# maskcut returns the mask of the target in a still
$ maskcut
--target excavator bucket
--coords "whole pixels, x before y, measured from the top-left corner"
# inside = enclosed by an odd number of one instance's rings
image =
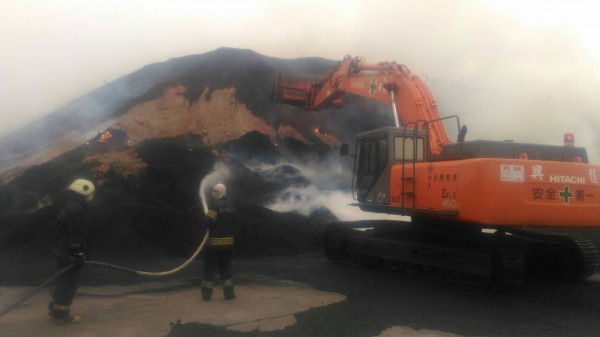
[[[315,91],[315,82],[310,80],[301,80],[284,78],[282,72],[278,72],[274,82],[271,98],[274,101],[280,103],[288,104],[301,107],[309,110],[313,110],[312,99],[313,101],[313,95]],[[339,97],[331,101],[330,106],[338,107],[342,105],[342,98]]]
[[[272,96],[273,101],[286,104],[303,107],[307,107],[308,99],[308,94],[310,90],[311,84],[309,81],[290,81],[283,78],[283,74],[279,72],[276,77],[273,87]]]

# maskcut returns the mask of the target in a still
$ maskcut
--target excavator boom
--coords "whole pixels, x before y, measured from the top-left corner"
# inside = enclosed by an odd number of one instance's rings
[[[364,59],[347,56],[327,74],[315,81],[285,81],[280,74],[275,85],[275,91],[280,102],[301,106],[308,110],[318,110],[322,108],[343,105],[343,94],[352,94],[385,103],[393,107],[396,126],[403,126],[428,129],[430,150],[432,155],[441,155],[441,145],[451,143],[439,115],[435,101],[430,91],[420,77],[413,75],[407,67],[393,62],[382,62],[375,64],[367,63]]]

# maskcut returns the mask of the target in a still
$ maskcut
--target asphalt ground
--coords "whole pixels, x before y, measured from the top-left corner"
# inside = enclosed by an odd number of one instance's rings
[[[365,268],[361,266],[332,263],[320,252],[290,256],[238,259],[234,262],[237,283],[240,290],[238,298],[232,301],[218,300],[216,291],[213,312],[221,303],[217,316],[224,317],[233,313],[256,312],[296,297],[298,288],[316,291],[317,301],[290,313],[276,310],[257,318],[266,324],[267,319],[288,320],[288,324],[276,325],[270,329],[250,328],[243,331],[233,329],[226,322],[212,321],[202,315],[185,319],[182,313],[197,312],[202,304],[198,294],[193,303],[183,302],[178,311],[172,310],[173,291],[191,291],[181,299],[188,300],[199,292],[201,261],[196,261],[181,273],[165,280],[151,280],[127,276],[120,272],[104,270],[105,279],[85,287],[96,287],[99,296],[106,289],[112,289],[116,319],[127,323],[129,317],[139,316],[140,292],[127,290],[114,294],[114,284],[120,284],[123,289],[145,289],[142,296],[160,295],[163,300],[156,300],[155,305],[143,306],[163,322],[163,328],[150,335],[135,329],[132,321],[128,332],[131,336],[334,336],[600,336],[600,275],[596,275],[584,282],[568,283],[528,278],[520,288],[501,292],[479,287],[457,284],[404,272]],[[39,320],[47,319],[43,306],[27,308],[28,300],[21,312],[30,313],[35,312]],[[88,312],[82,325],[78,327],[81,336],[103,336],[80,329],[94,320],[94,315]],[[91,295],[87,289],[74,301],[74,306],[86,310],[83,299]],[[0,332],[8,326],[5,320],[16,314],[12,312],[0,319]],[[46,292],[35,296],[32,300],[45,304]],[[158,261],[154,267],[171,265],[175,261]],[[318,300],[319,296],[340,299],[332,302]],[[88,277],[101,272],[88,267]],[[6,297],[0,296],[2,306],[6,305]],[[259,291],[257,287],[275,287]],[[105,316],[112,311],[107,308]],[[104,331],[101,327],[93,331]]]

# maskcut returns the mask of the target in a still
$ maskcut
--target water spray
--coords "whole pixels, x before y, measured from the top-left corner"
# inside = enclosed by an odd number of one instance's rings
[[[207,228],[204,237],[202,241],[192,256],[181,265],[171,270],[160,272],[151,272],[136,270],[120,266],[97,261],[86,261],[86,264],[98,265],[115,269],[134,273],[139,276],[160,277],[171,275],[183,269],[193,261],[199,254],[202,250],[209,236],[209,231]],[[212,186],[217,183],[225,181],[229,176],[229,170],[223,163],[217,162],[212,172],[202,179],[199,189],[199,197],[204,210],[203,215],[208,211],[208,207],[206,195],[206,186]]]
[[[203,208],[205,214],[208,210],[206,194],[206,186],[212,186],[218,183],[222,183],[228,180],[230,176],[230,172],[228,167],[222,162],[219,161],[215,163],[213,171],[202,179],[199,189],[199,195]]]

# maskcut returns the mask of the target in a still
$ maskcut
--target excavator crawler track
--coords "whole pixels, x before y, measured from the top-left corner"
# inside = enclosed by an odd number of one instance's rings
[[[371,267],[380,267],[433,277],[456,283],[490,287],[497,289],[507,289],[520,286],[526,274],[526,255],[518,240],[510,236],[502,235],[483,235],[477,238],[452,238],[448,240],[442,240],[438,237],[432,238],[423,237],[422,233],[413,231],[410,226],[377,225],[361,228],[357,224],[339,222],[331,225],[325,230],[324,241],[325,253],[332,261],[365,265]]]
[[[531,276],[575,281],[587,279],[597,271],[599,260],[598,250],[592,241],[578,235],[537,232],[518,229],[473,235],[443,235],[439,232],[420,230],[422,226],[413,226],[407,223],[371,222],[335,222],[325,230],[324,241],[325,252],[329,259],[339,262],[365,265],[371,267],[380,267],[437,277],[448,281],[472,285],[487,286],[496,289],[508,289],[520,286],[527,275]]]
[[[579,235],[569,234],[536,232],[521,230],[510,231],[512,234],[525,240],[529,243],[530,251],[528,255],[528,270],[531,275],[538,277],[550,278],[575,281],[583,280],[593,275],[598,270],[599,258],[598,249],[594,243],[588,239]]]

